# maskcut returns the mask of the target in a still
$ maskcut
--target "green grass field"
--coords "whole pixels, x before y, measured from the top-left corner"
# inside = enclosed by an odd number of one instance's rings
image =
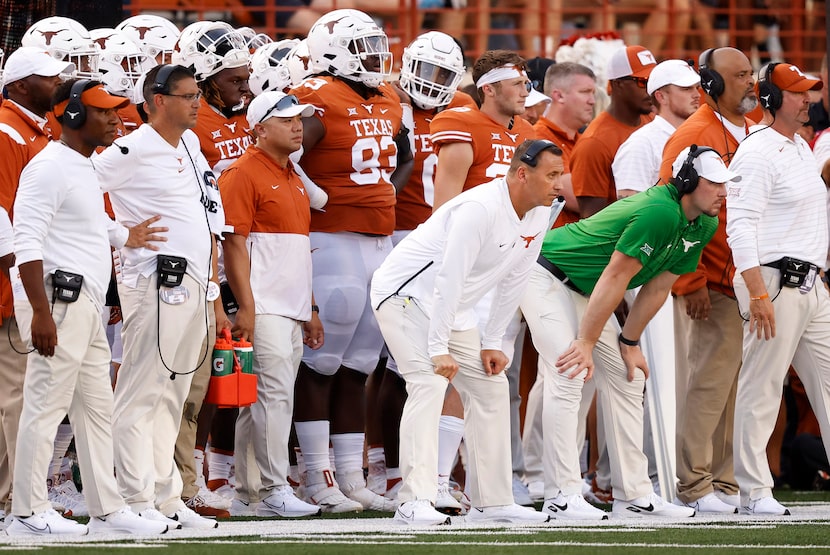
[[[235,555],[277,553],[282,555],[307,554],[447,554],[460,555],[508,553],[603,554],[720,554],[785,555],[791,553],[830,553],[830,494],[783,492],[776,496],[790,508],[793,516],[762,519],[737,515],[721,518],[701,516],[682,521],[612,519],[603,523],[557,522],[529,527],[467,525],[461,517],[454,518],[451,526],[416,529],[395,525],[386,514],[368,513],[356,517],[339,517],[328,515],[324,518],[295,520],[234,519],[222,522],[218,529],[207,532],[176,531],[155,539],[128,539],[124,537],[86,537],[79,539],[37,539],[22,541],[16,538],[0,537],[0,552],[51,554],[98,553],[135,554],[137,550],[186,555]]]

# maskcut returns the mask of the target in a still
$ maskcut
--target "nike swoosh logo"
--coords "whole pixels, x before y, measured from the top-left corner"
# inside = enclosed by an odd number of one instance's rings
[[[36,532],[42,533],[49,530],[49,525],[44,523],[44,526],[40,528],[22,519],[15,519],[19,522],[25,526],[29,529]]]
[[[558,505],[554,503],[551,503],[548,508],[553,511],[566,511],[568,507],[567,503],[563,505]]]
[[[653,504],[649,504],[647,507],[643,507],[632,504],[630,504],[627,508],[627,510],[638,513],[641,512],[653,512],[654,508]]]
[[[32,136],[31,138],[30,136],[30,141],[34,142],[37,138],[37,136]]]
[[[279,185],[275,185],[277,186],[271,186],[272,189],[275,190],[279,188]]]
[[[484,509],[482,508],[473,508],[480,513],[484,514]]]
[[[405,519],[409,520],[413,518],[414,516],[414,510],[409,514],[408,515],[404,512],[402,510],[398,509],[398,511],[402,517],[403,516]]]
[[[182,173],[184,170],[184,168],[180,168],[179,170],[178,168],[178,173]]]

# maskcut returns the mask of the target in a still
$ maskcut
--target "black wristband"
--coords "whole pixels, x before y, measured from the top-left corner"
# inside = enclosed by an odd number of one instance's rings
[[[618,337],[619,344],[620,343],[632,347],[639,346],[640,342],[639,340],[631,340],[624,337],[622,333],[620,333]]]
[[[320,310],[318,305],[314,304],[311,305],[311,311],[313,312],[317,312],[319,315]]]

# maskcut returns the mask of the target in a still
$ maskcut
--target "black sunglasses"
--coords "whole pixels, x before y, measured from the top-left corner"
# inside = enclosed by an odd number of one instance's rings
[[[622,77],[616,80],[623,81],[631,81],[635,82],[638,87],[644,89],[647,87],[648,80],[644,78],[637,77],[631,76]]]
[[[267,111],[259,121],[259,123],[265,122],[265,120],[274,110],[281,111],[291,107],[292,106],[299,105],[300,103],[298,99],[295,95],[287,95],[282,98],[273,106]]]

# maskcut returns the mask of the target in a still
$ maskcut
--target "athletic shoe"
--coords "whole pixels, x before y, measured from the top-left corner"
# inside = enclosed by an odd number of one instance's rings
[[[466,516],[467,522],[495,522],[518,523],[542,523],[550,521],[550,517],[547,513],[539,512],[531,508],[522,506],[515,504],[510,505],[496,506],[481,508],[473,507]]]
[[[466,515],[471,508],[471,501],[469,497],[466,492],[460,489],[456,489],[451,487],[450,492],[453,497],[461,504],[462,508],[461,515]]]
[[[235,489],[229,481],[224,479],[217,480],[209,480],[207,484],[210,491],[230,501],[232,501],[235,497]]]
[[[5,511],[1,509],[0,510],[0,531],[5,530],[6,524],[7,526],[6,518],[7,516]]]
[[[396,501],[400,490],[403,483],[401,478],[395,478],[390,487],[389,480],[387,480],[387,488],[384,497],[391,500]]]
[[[612,513],[615,517],[624,518],[662,517],[671,518],[686,518],[695,516],[695,510],[690,507],[681,507],[667,502],[658,495],[652,493],[646,496],[626,501],[620,500],[614,500],[612,509]]]
[[[371,491],[379,495],[384,495],[387,490],[386,466],[384,461],[379,461],[381,462],[369,463],[368,468],[368,472],[366,482],[366,487]]]
[[[740,509],[741,505],[740,500],[740,496],[737,494],[733,494],[731,495],[721,490],[714,490],[714,495],[720,500],[727,504]]]
[[[608,520],[608,514],[604,511],[588,503],[581,494],[574,494],[566,497],[561,492],[557,497],[545,500],[542,511],[550,516],[554,519],[587,520]]]
[[[252,503],[244,501],[238,498],[234,498],[231,504],[229,511],[230,515],[236,517],[249,517],[256,516],[259,503],[257,502]]]
[[[64,507],[64,515],[77,517],[82,516],[89,516],[88,510],[86,504],[83,494],[78,491],[72,480],[67,480],[53,487],[53,495],[59,504]]]
[[[365,510],[369,510],[387,512],[395,512],[398,503],[369,490],[361,473],[353,473],[342,478],[340,488],[344,495],[349,498],[360,503]]]
[[[89,530],[87,526],[70,519],[64,517],[52,509],[45,511],[29,517],[25,517],[13,516],[11,521],[6,528],[6,533],[10,536],[43,535],[86,535]]]
[[[438,485],[437,495],[434,507],[436,511],[448,515],[456,516],[461,514],[463,507],[461,503],[450,493],[449,486],[446,482]]]
[[[749,504],[741,506],[741,514],[760,516],[776,515],[781,516],[790,516],[790,511],[771,496],[767,496],[756,500],[749,500]]]
[[[230,514],[228,510],[232,502],[208,490],[200,490],[196,495],[188,499],[183,498],[184,505],[203,517],[218,518],[229,518]]]
[[[119,510],[102,517],[94,517],[90,518],[88,526],[89,531],[93,533],[121,533],[141,535],[157,535],[166,533],[169,527],[163,522],[143,518],[133,512],[129,507],[126,506]]]
[[[586,477],[585,481],[590,484],[590,491],[583,494],[586,500],[595,504],[611,504],[614,500],[612,492],[609,490],[604,490],[597,485],[596,476],[594,475],[591,477]]]
[[[290,485],[284,485],[274,489],[270,495],[263,499],[256,510],[256,516],[263,517],[270,517],[274,516],[289,517],[320,516],[321,512],[321,507],[307,503],[297,498],[294,494],[293,490]]]
[[[169,530],[177,530],[182,528],[181,522],[167,517],[155,508],[149,508],[141,511],[137,514],[141,517],[148,520],[160,522],[166,524]]]
[[[396,523],[412,525],[448,525],[452,523],[450,517],[437,511],[429,501],[425,499],[418,499],[403,503],[396,509],[393,521]]]
[[[514,476],[512,482],[512,491],[515,504],[526,506],[532,506],[534,503],[530,496],[528,486],[523,483],[519,478]]]
[[[544,481],[532,481],[528,483],[528,493],[532,501],[536,502],[540,501],[544,501]],[[590,490],[590,485],[588,485],[588,489]]]
[[[679,499],[675,499],[674,504],[680,506],[693,508],[697,513],[718,514],[738,514],[738,508],[724,502],[713,493],[709,493],[692,502],[686,503]]]
[[[304,501],[319,506],[324,513],[362,512],[364,508],[363,504],[345,496],[331,473],[329,469],[322,471],[307,472],[306,484],[302,491],[301,497]]]
[[[167,517],[180,523],[183,528],[204,529],[213,529],[218,527],[218,522],[214,519],[208,519],[198,514],[187,506],[178,510]]]

